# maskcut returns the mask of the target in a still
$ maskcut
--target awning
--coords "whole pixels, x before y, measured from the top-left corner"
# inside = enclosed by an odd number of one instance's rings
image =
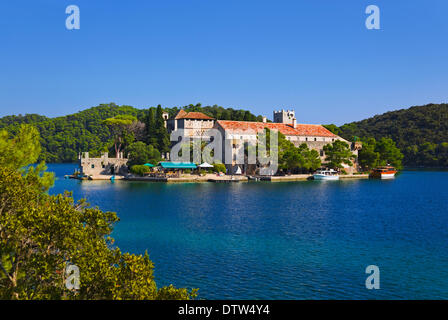
[[[167,169],[196,169],[197,167],[198,166],[194,163],[188,162],[160,162],[159,164],[162,168]]]
[[[154,165],[150,163],[145,163],[144,166],[153,167],[154,167]]]
[[[206,162],[205,162],[201,164],[197,167],[204,168],[213,168],[213,165],[210,164]]]

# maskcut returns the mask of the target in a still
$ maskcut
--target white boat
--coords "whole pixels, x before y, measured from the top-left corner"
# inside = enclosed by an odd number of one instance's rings
[[[337,172],[338,171],[332,170],[334,169],[330,169],[328,170],[321,170],[315,171],[317,172],[313,174],[313,179],[316,180],[339,180],[339,176]]]

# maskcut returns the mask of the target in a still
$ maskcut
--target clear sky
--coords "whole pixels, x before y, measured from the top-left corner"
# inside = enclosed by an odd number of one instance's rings
[[[16,0],[0,2],[0,115],[35,113],[51,116],[65,115],[102,103],[114,102],[142,108],[159,104],[169,107],[198,103],[245,109],[271,117],[273,109],[294,108],[299,123],[344,123],[361,119],[388,111],[422,104],[446,102],[448,94],[448,1],[444,0],[319,0],[147,0],[143,1],[57,0]],[[376,4],[381,10],[380,30],[366,30],[366,6]],[[65,8],[73,3],[80,8],[80,30],[67,30]]]

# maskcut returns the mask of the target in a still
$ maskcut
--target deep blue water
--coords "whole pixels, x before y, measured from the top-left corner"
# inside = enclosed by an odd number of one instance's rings
[[[49,165],[59,178],[51,192],[73,191],[75,199],[83,198],[105,210],[116,211],[120,219],[113,233],[117,245],[124,251],[141,254],[147,249],[154,264],[157,285],[173,284],[179,287],[197,287],[201,298],[212,299],[448,299],[448,171],[405,171],[393,181],[368,180],[329,182],[314,181],[281,183],[181,184],[65,180],[62,175],[72,173],[75,165]],[[369,290],[365,289],[365,267],[372,264],[380,268],[381,290]]]

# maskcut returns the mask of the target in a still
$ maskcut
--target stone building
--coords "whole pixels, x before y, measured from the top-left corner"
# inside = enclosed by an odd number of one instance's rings
[[[293,122],[296,118],[295,117],[295,111],[293,110],[280,110],[278,111],[274,111],[273,114],[273,122],[276,123],[293,124]]]
[[[165,115],[165,124],[169,134],[174,131],[181,129],[185,130],[184,131],[184,136],[188,136],[191,138],[209,138],[206,134],[207,130],[213,128],[214,124],[214,119],[200,112],[185,112],[184,110],[180,110],[176,116],[172,119],[168,119]]]
[[[237,164],[237,155],[241,153],[246,142],[256,141],[257,137],[257,133],[261,132],[266,128],[280,132],[297,147],[304,143],[310,148],[318,151],[322,161],[324,164],[325,156],[323,148],[325,145],[330,144],[337,140],[343,141],[349,144],[352,152],[357,157],[359,148],[361,150],[361,144],[356,142],[352,143],[336,135],[321,125],[305,124],[297,124],[294,111],[289,110],[287,111],[282,110],[278,111],[274,111],[274,122],[267,122],[264,117],[262,122],[231,121],[223,120],[217,120],[214,127],[220,131],[223,138],[223,146],[227,144],[230,146],[227,150],[231,150],[231,155],[225,155],[226,148],[223,148],[222,160],[227,163],[231,158],[231,164],[226,165],[229,172],[233,173],[243,171],[245,166]],[[345,166],[345,169],[349,174],[357,170],[357,161],[356,159],[354,167]]]
[[[102,153],[100,158],[90,158],[88,152],[85,152],[79,155],[79,163],[81,174],[88,176],[109,175],[124,175],[128,173],[128,169],[127,165],[128,159],[123,157],[123,153],[121,151],[117,158],[109,158],[107,152]]]

